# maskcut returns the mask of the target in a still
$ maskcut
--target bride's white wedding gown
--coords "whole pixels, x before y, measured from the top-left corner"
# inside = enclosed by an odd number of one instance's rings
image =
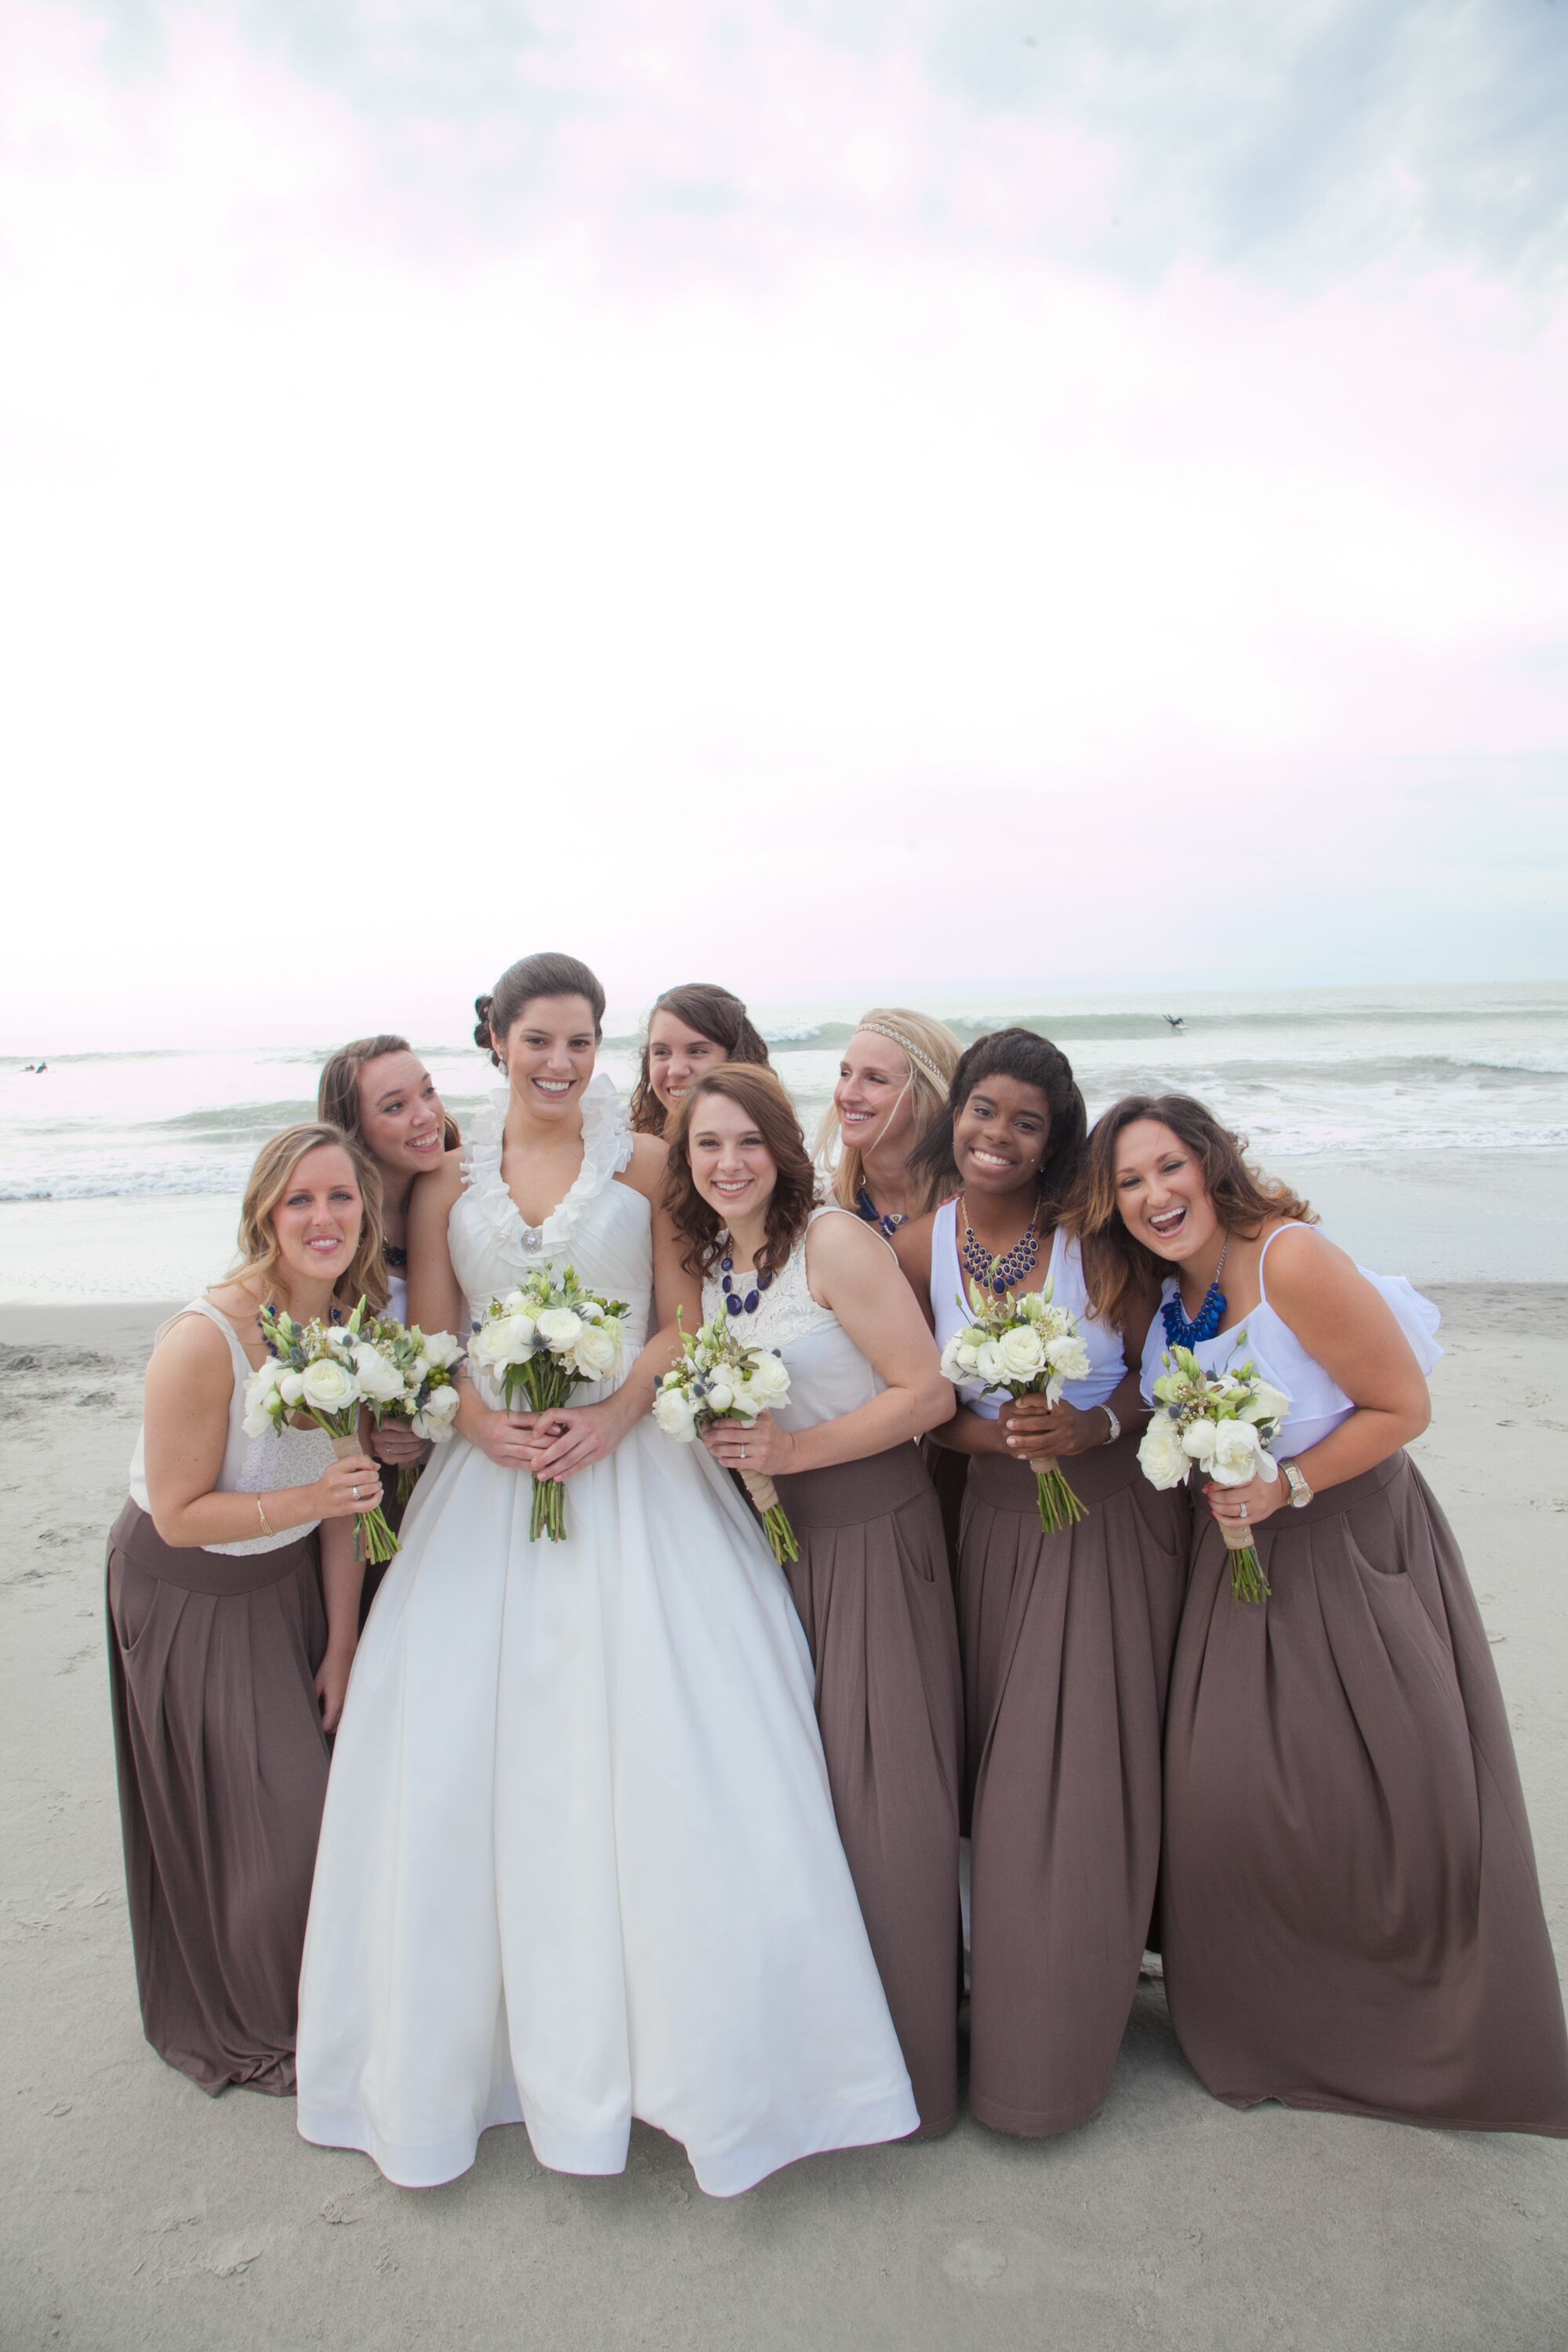
[[[304,1956],[298,2046],[299,2130],[312,2142],[364,2149],[396,2183],[433,2186],[466,2170],[488,2126],[522,2121],[542,2164],[578,2174],[620,2170],[634,2115],[683,2141],[703,2189],[731,2195],[807,2153],[901,2137],[919,2120],[837,1832],[813,1706],[810,1658],[784,1583],[752,1519],[704,1449],[664,1437],[648,1418],[612,1454],[567,1482],[565,1541],[529,1541],[530,1481],[456,1436],[426,1470],[359,1647],[332,1763]],[[481,1124],[448,1231],[453,1264],[473,1315],[535,1265],[573,1265],[586,1285],[628,1301],[638,1346],[651,1300],[651,1219],[645,1198],[615,1179],[631,1154],[623,1114],[606,1078],[586,1089],[582,1175],[542,1228],[527,1228],[500,1176],[501,1097]]]

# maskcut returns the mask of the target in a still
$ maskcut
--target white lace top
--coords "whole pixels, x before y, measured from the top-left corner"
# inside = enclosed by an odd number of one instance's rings
[[[624,1369],[628,1371],[646,1339],[652,1292],[651,1210],[646,1197],[631,1187],[613,1181],[630,1164],[634,1140],[618,1095],[607,1075],[597,1073],[582,1097],[584,1157],[580,1172],[562,1200],[539,1226],[525,1223],[502,1173],[503,1132],[510,1089],[500,1087],[475,1123],[463,1160],[464,1187],[449,1213],[448,1245],[453,1268],[464,1295],[470,1322],[478,1322],[491,1300],[515,1286],[525,1275],[543,1265],[558,1276],[570,1264],[584,1285],[626,1302],[629,1309]],[[494,1409],[501,1395],[477,1368],[469,1367],[477,1393]],[[585,1383],[574,1392],[581,1402],[595,1402],[616,1383]]]
[[[816,1209],[785,1265],[761,1295],[755,1313],[730,1318],[746,1345],[769,1348],[780,1354],[791,1373],[789,1399],[774,1416],[780,1427],[793,1433],[842,1417],[883,1393],[886,1384],[830,1309],[813,1297],[808,1281],[808,1245],[811,1231],[824,1216],[855,1213],[833,1204]],[[702,1309],[704,1319],[727,1312],[718,1267],[703,1283]],[[744,1297],[752,1286],[751,1276],[734,1276],[731,1286]]]
[[[198,1297],[159,1328],[158,1339],[185,1315],[199,1315],[216,1326],[227,1339],[234,1367],[224,1459],[214,1492],[261,1495],[311,1484],[332,1464],[331,1439],[319,1428],[301,1430],[289,1426],[252,1437],[244,1431],[245,1389],[253,1369],[228,1318],[207,1299]],[[233,1557],[258,1554],[300,1540],[320,1524],[313,1521],[273,1534],[198,1548]],[[130,1469],[129,1491],[141,1508],[152,1515],[145,1476],[145,1427],[138,1434]]]
[[[1127,1373],[1126,1358],[1121,1336],[1093,1314],[1083,1273],[1080,1246],[1058,1225],[1053,1234],[1047,1273],[1054,1301],[1075,1313],[1090,1358],[1090,1372],[1085,1379],[1067,1381],[1063,1392],[1066,1400],[1083,1412],[1106,1403]],[[957,1202],[947,1202],[936,1209],[931,1234],[931,1297],[937,1343],[941,1349],[971,1320],[964,1301],[969,1277],[961,1262],[957,1244]],[[960,1401],[983,1418],[997,1418],[1006,1397],[970,1381],[957,1387]]]
[[[1310,1449],[1343,1423],[1357,1407],[1323,1366],[1310,1355],[1267,1297],[1264,1269],[1268,1251],[1283,1226],[1266,1241],[1258,1261],[1259,1302],[1241,1325],[1195,1343],[1193,1351],[1206,1370],[1223,1370],[1233,1361],[1252,1361],[1258,1371],[1291,1399],[1290,1409],[1269,1449],[1275,1459],[1286,1459]],[[1403,1276],[1384,1276],[1358,1268],[1393,1311],[1425,1376],[1443,1355],[1435,1336],[1440,1321],[1439,1310]],[[1144,1397],[1153,1402],[1153,1381],[1160,1376],[1168,1343],[1162,1317],[1156,1313],[1146,1340],[1141,1370]],[[1177,1290],[1177,1276],[1162,1284],[1162,1307]]]

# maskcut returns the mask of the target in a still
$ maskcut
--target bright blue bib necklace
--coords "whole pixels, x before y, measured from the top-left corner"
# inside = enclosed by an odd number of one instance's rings
[[[1163,1305],[1161,1314],[1168,1343],[1190,1348],[1216,1335],[1226,1310],[1227,1302],[1219,1284],[1228,1249],[1228,1233],[1224,1240],[1215,1275],[1205,1293],[1196,1316],[1189,1320],[1183,1309],[1179,1286]]]

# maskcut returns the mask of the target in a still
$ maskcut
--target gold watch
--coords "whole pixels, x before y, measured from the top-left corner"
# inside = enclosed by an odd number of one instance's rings
[[[1279,1466],[1289,1490],[1288,1501],[1290,1507],[1303,1508],[1313,1500],[1313,1492],[1295,1460],[1281,1461]]]

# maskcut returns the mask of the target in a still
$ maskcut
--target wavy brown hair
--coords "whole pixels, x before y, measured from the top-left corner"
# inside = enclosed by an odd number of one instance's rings
[[[1152,1278],[1156,1286],[1173,1271],[1172,1263],[1149,1250],[1131,1234],[1120,1213],[1115,1181],[1117,1147],[1121,1134],[1132,1124],[1146,1119],[1167,1127],[1198,1162],[1211,1203],[1224,1229],[1250,1238],[1273,1216],[1316,1224],[1317,1213],[1281,1180],[1266,1178],[1247,1160],[1247,1139],[1225,1127],[1198,1099],[1181,1093],[1160,1096],[1132,1095],[1121,1098],[1101,1116],[1089,1135],[1079,1181],[1062,1221],[1080,1239],[1087,1286],[1096,1311],[1117,1329],[1123,1330],[1135,1297]]]
[[[362,1198],[363,1211],[358,1244],[349,1266],[335,1286],[333,1297],[351,1309],[363,1295],[372,1311],[380,1312],[386,1299],[380,1171],[357,1139],[331,1124],[320,1121],[296,1125],[270,1138],[257,1156],[244,1192],[237,1240],[238,1255],[226,1278],[255,1288],[255,1276],[268,1283],[279,1259],[274,1217],[304,1156],[320,1148],[342,1150],[352,1164]]]
[[[331,1054],[322,1067],[318,1088],[318,1118],[360,1141],[363,1109],[361,1081],[363,1068],[371,1062],[392,1054],[414,1051],[406,1038],[390,1033],[352,1041]],[[447,1151],[458,1148],[461,1140],[459,1125],[443,1105],[443,1147]]]
[[[735,1103],[755,1127],[774,1162],[778,1176],[765,1210],[763,1243],[755,1263],[758,1273],[779,1274],[805,1230],[815,1203],[815,1173],[797,1116],[788,1093],[771,1067],[730,1061],[696,1080],[679,1104],[667,1131],[668,1158],[665,1201],[684,1247],[682,1262],[688,1272],[701,1276],[710,1272],[721,1255],[724,1227],[716,1212],[695,1188],[687,1143],[700,1101],[719,1095]]]
[[[648,1028],[655,1014],[664,1010],[723,1050],[729,1062],[771,1067],[767,1045],[752,1022],[742,1000],[717,983],[679,983],[665,991],[656,1001],[648,1015]],[[628,1118],[633,1132],[661,1136],[666,1134],[669,1115],[652,1085],[649,1067],[649,1040],[646,1029],[639,1072],[628,1104]]]

